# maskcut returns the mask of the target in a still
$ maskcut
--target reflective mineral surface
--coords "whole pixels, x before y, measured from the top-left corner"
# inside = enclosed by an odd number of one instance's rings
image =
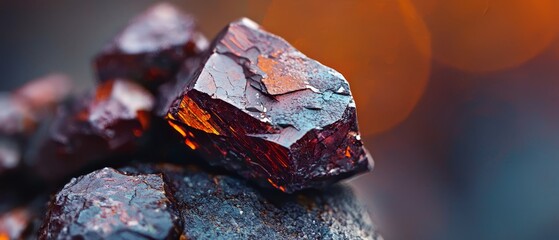
[[[154,87],[173,78],[183,60],[195,56],[206,48],[208,43],[205,37],[198,31],[193,17],[183,13],[175,7],[166,3],[160,3],[150,8],[130,22],[103,50],[95,59],[95,64],[99,80],[104,81],[119,78],[133,79],[150,87]]]
[[[245,177],[287,192],[291,192],[310,187],[321,187],[347,177],[368,170],[368,157],[361,141],[357,126],[355,104],[351,95],[348,83],[341,74],[307,57],[278,36],[268,33],[255,23],[245,18],[229,24],[213,41],[210,50],[193,76],[179,80],[177,97],[168,111],[167,118],[170,125],[183,136],[185,145],[203,155],[211,164],[223,166]]]
[[[175,215],[170,207],[171,202],[167,195],[162,176],[157,174],[145,174],[133,176],[129,176],[110,168],[105,168],[73,180],[64,187],[54,198],[51,203],[43,226],[38,239],[175,239]]]
[[[369,169],[370,158],[363,146],[357,126],[355,105],[347,82],[341,74],[305,56],[279,37],[265,31],[251,20],[242,19],[229,24],[210,45],[198,31],[193,18],[167,3],[158,3],[137,17],[112,40],[94,60],[98,79],[92,88],[83,93],[73,93],[68,77],[58,74],[48,75],[13,91],[0,94],[0,239],[351,239],[382,239],[348,186],[333,183]]]

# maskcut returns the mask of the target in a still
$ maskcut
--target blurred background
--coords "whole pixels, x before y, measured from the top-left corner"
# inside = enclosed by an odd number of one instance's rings
[[[555,0],[430,0],[304,1],[211,0],[172,2],[198,18],[201,30],[211,39],[228,22],[245,15],[260,23],[268,30],[283,37],[306,54],[339,71],[349,80],[358,108],[360,126],[365,143],[375,159],[375,170],[352,181],[358,195],[368,208],[385,239],[559,239],[559,38],[559,2]],[[94,81],[90,58],[132,17],[155,2],[146,0],[124,1],[0,1],[0,90],[8,91],[32,79],[49,73],[60,72],[70,75],[82,89],[92,86]]]

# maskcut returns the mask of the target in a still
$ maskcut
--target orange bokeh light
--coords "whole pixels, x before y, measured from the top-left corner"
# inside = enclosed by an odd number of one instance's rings
[[[539,0],[535,1],[515,0],[479,0],[457,1],[443,1],[439,0],[429,6],[428,10],[417,8],[424,17],[432,35],[433,47],[433,56],[436,60],[459,69],[472,72],[486,72],[500,70],[517,66],[532,58],[549,46],[559,29],[556,25],[559,21],[558,4],[556,0]],[[423,0],[413,0],[417,4],[421,4]]]
[[[405,119],[415,106],[423,93],[429,77],[431,62],[430,56],[431,50],[430,35],[422,20],[409,0],[353,1],[329,1],[316,0],[312,1],[271,1],[262,22],[266,29],[283,37],[304,53],[341,72],[349,81],[358,106],[358,112],[361,132],[366,135],[373,134],[390,129]]]

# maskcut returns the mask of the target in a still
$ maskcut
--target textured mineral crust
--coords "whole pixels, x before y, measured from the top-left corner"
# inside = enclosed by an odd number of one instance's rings
[[[120,79],[105,82],[98,86],[93,94],[82,96],[71,101],[65,106],[60,107],[51,125],[37,137],[39,142],[35,144],[37,148],[32,148],[29,155],[32,160],[31,164],[35,167],[40,176],[48,180],[60,180],[74,174],[79,170],[88,165],[97,163],[98,160],[105,160],[112,155],[130,153],[134,152],[138,146],[137,141],[149,126],[150,112],[154,105],[154,97],[146,90],[140,86],[130,81]]]
[[[58,192],[50,204],[48,213],[39,235],[39,239],[176,239],[176,215],[170,206],[171,202],[167,195],[165,184],[160,174],[143,174],[131,176],[110,168],[105,168],[84,176],[74,179]]]
[[[198,31],[194,18],[181,12],[173,6],[167,3],[160,3],[150,8],[145,12],[131,21],[96,57],[95,64],[99,80],[104,81],[119,78],[133,79],[153,89],[160,84],[172,79],[181,64],[184,60],[197,55],[207,48],[208,43],[205,37]]]
[[[40,235],[42,239],[138,239],[166,239],[178,223],[178,233],[182,239],[381,239],[372,225],[366,212],[356,200],[349,188],[337,185],[327,190],[317,190],[289,195],[276,192],[262,192],[244,180],[230,176],[208,174],[195,168],[187,168],[167,164],[163,165],[145,165],[124,168],[120,171],[107,168],[73,180],[55,196]]]
[[[363,147],[357,127],[355,103],[351,95],[348,83],[341,74],[307,57],[281,38],[265,31],[257,24],[247,19],[242,19],[228,25],[214,40],[200,67],[192,77],[179,79],[178,92],[168,111],[167,118],[170,125],[184,137],[184,142],[189,148],[194,149],[212,164],[222,166],[244,177],[289,193],[306,188],[324,186],[368,169],[368,155]]]

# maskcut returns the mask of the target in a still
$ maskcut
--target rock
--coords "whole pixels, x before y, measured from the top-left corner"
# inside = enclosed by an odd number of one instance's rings
[[[341,185],[335,185],[328,189],[306,191],[291,195],[286,194],[272,190],[263,190],[239,178],[218,174],[211,174],[192,166],[187,168],[166,164],[124,167],[122,171],[132,174],[162,173],[173,194],[174,203],[180,213],[180,217],[183,224],[182,235],[185,239],[381,239],[371,223],[365,209],[358,203],[349,187]]]
[[[143,174],[130,176],[111,168],[105,168],[71,180],[53,199],[39,235],[39,239],[176,239],[176,215],[170,205],[171,203],[165,184],[160,174]]]
[[[53,115],[55,107],[69,95],[72,85],[67,76],[60,74],[51,74],[35,79],[15,90],[8,93],[0,93],[0,128],[0,178],[4,177],[8,173],[12,174],[21,169],[23,160],[24,150],[28,145],[30,141],[30,137],[34,135],[41,123]]]
[[[150,125],[150,113],[154,105],[154,97],[139,85],[127,80],[119,79],[104,82],[98,86],[93,93],[78,97],[60,107],[52,123],[47,125],[47,129],[37,136],[37,142],[29,151],[30,164],[41,177],[49,181],[58,181],[74,175],[81,170],[91,165],[107,164],[108,158],[119,154],[132,154],[138,149],[138,141]]]
[[[147,86],[152,90],[159,85],[172,79],[182,62],[186,59],[196,56],[207,48],[208,43],[203,34],[198,31],[195,20],[192,16],[183,13],[171,4],[165,3],[159,3],[150,8],[130,22],[96,57],[94,61],[99,80],[104,81],[120,78],[133,79]]]
[[[370,158],[364,148],[358,131],[355,104],[350,92],[348,83],[341,74],[307,57],[279,37],[265,31],[255,23],[247,19],[242,19],[228,25],[213,42],[200,67],[193,76],[180,79],[174,102],[166,109],[169,124],[184,137],[185,145],[201,154],[210,164],[224,167],[244,177],[289,193],[311,187],[322,187],[367,170]]]

